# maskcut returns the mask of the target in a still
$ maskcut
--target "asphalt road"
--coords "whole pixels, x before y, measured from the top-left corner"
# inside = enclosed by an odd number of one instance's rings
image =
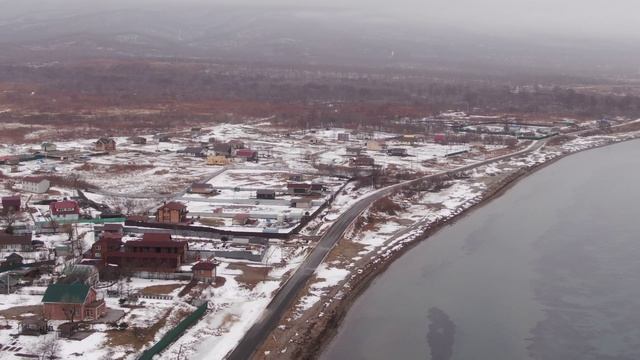
[[[525,149],[512,154],[505,155],[451,170],[396,184],[379,190],[361,199],[355,203],[336,220],[295,273],[278,292],[269,304],[258,321],[253,325],[237,345],[235,349],[227,355],[226,360],[249,360],[255,351],[278,324],[283,314],[287,311],[298,292],[302,289],[331,250],[342,237],[345,231],[356,218],[375,201],[402,187],[424,180],[438,176],[447,175],[469,170],[495,162],[534,151],[542,147],[546,141],[540,139]]]

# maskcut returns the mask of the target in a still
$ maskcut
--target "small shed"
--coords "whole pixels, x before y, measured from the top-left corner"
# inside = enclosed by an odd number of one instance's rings
[[[201,261],[192,266],[193,278],[198,281],[201,281],[208,284],[215,282],[216,276],[216,269],[218,265],[218,262],[212,261]]]
[[[260,189],[256,191],[256,195],[258,199],[271,199],[271,200],[276,198],[276,194],[275,190],[271,189]]]
[[[46,334],[49,330],[49,325],[47,320],[43,317],[39,315],[35,315],[21,319],[20,324],[20,335],[37,336]]]

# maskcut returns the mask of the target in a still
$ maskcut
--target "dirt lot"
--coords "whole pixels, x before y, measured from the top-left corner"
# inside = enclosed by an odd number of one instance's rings
[[[183,284],[168,284],[166,285],[156,285],[147,287],[141,290],[141,293],[145,295],[164,295],[169,294],[175,290],[183,286]]]
[[[4,310],[0,311],[0,316],[8,320],[19,320],[23,318],[22,314],[23,315],[29,313],[34,314],[38,314],[42,313],[42,305],[31,305],[27,306],[18,306],[14,307]]]

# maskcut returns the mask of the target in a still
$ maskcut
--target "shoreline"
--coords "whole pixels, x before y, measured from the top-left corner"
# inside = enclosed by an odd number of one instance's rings
[[[483,193],[478,201],[465,208],[460,212],[445,220],[433,223],[422,233],[404,245],[387,256],[380,257],[369,263],[369,266],[360,273],[355,273],[348,281],[350,289],[337,303],[331,311],[324,314],[326,319],[321,331],[307,343],[300,344],[296,349],[292,349],[295,358],[302,359],[317,359],[336,335],[342,322],[355,302],[368,288],[375,279],[387,270],[389,266],[411,249],[426,240],[446,226],[454,225],[457,221],[501,196],[526,177],[569,156],[583,152],[638,139],[638,137],[628,138],[592,146],[587,148],[561,154],[545,162],[518,170],[497,182]],[[260,356],[257,351],[253,356]],[[263,345],[256,350],[261,350]]]

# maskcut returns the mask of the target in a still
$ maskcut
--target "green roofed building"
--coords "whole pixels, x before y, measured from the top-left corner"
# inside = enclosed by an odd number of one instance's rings
[[[106,305],[103,299],[98,299],[96,291],[90,286],[76,281],[75,283],[67,284],[60,283],[49,285],[42,299],[44,316],[48,320],[64,320],[72,322],[79,321],[95,320],[103,316],[106,312]]]

